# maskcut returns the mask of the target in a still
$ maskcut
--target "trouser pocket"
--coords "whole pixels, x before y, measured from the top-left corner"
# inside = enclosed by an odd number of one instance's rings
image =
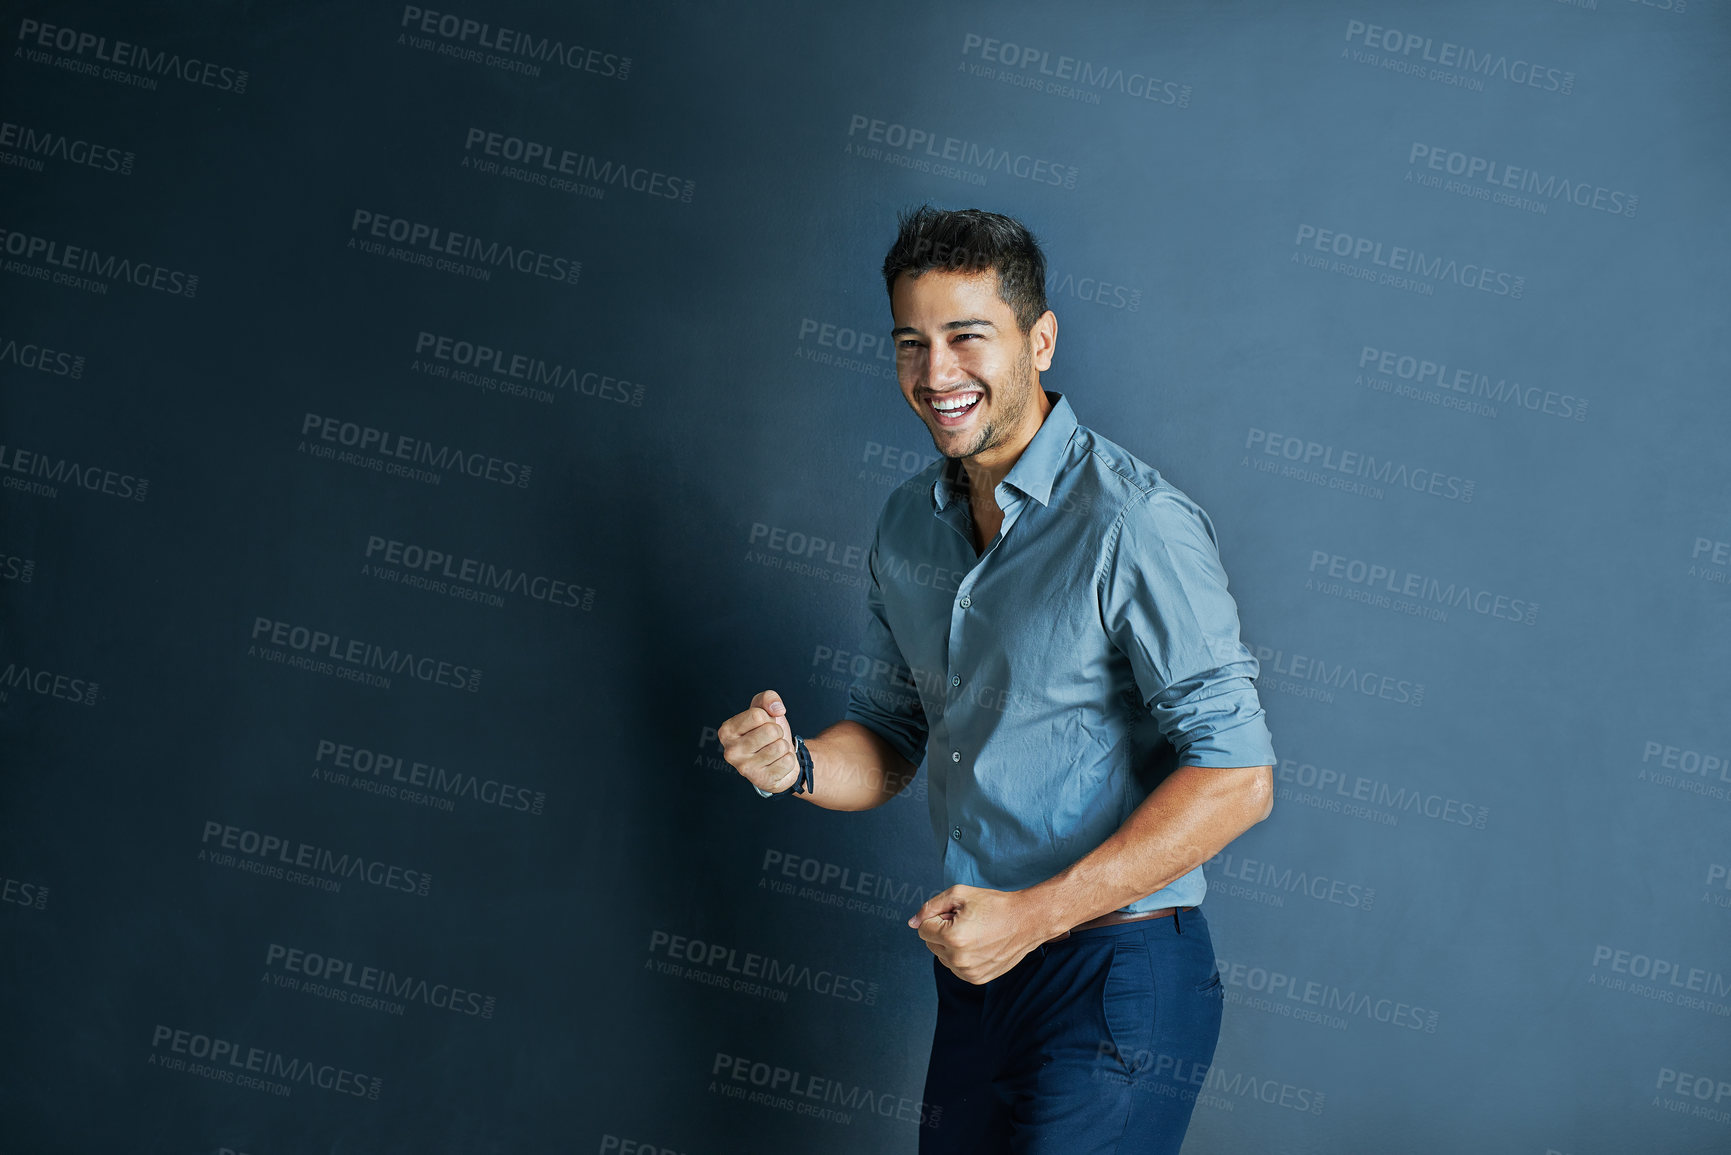
[[[1153,973],[1146,943],[1137,935],[1119,935],[1113,939],[1111,956],[1102,986],[1102,1012],[1119,1071],[1133,1076],[1148,1068],[1153,1063],[1152,1042],[1154,1037],[1157,1000]]]

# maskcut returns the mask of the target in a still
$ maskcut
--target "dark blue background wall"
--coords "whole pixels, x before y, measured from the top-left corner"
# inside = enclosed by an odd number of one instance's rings
[[[902,920],[938,882],[923,787],[866,816],[761,800],[721,762],[713,727],[773,686],[806,734],[838,718],[863,609],[859,557],[884,497],[933,453],[895,388],[878,266],[900,208],[924,199],[1017,214],[1047,243],[1061,342],[1045,385],[1203,504],[1217,524],[1279,756],[1276,812],[1209,865],[1209,911],[1230,1003],[1187,1151],[1702,1152],[1731,1150],[1731,457],[1727,457],[1727,8],[1700,0],[1358,4],[463,4],[453,10],[373,4],[7,4],[0,90],[0,757],[5,1147],[40,1152],[912,1152],[933,1007],[927,951]]]

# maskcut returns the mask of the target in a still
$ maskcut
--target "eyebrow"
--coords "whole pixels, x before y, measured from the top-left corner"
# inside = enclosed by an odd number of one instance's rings
[[[995,329],[995,324],[989,320],[980,318],[971,318],[948,322],[941,327],[945,331],[953,331],[966,328],[983,327]],[[895,338],[907,334],[918,335],[919,330],[910,326],[902,326],[891,331],[891,337]]]

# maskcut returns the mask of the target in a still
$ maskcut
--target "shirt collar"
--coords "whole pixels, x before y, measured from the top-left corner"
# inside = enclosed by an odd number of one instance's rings
[[[1072,409],[1064,394],[1050,390],[1043,390],[1051,406],[1041,425],[1005,477],[1003,481],[1046,506],[1052,487],[1071,437],[1078,425]],[[933,485],[932,493],[935,509],[942,510],[953,500],[960,461],[945,458]]]

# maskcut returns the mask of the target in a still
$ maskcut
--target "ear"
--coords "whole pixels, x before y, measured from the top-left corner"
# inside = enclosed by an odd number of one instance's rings
[[[1043,372],[1049,369],[1053,361],[1057,334],[1057,318],[1049,308],[1035,323],[1029,334],[1030,346],[1034,365],[1037,370]]]

